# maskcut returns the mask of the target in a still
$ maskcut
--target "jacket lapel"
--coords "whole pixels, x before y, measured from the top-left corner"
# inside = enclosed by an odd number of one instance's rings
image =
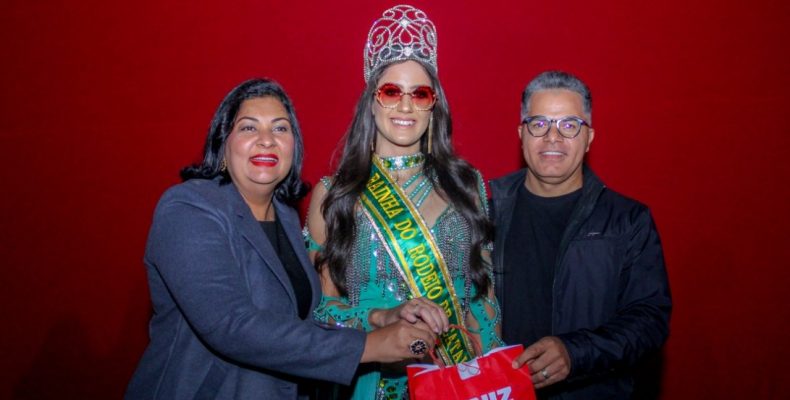
[[[519,186],[524,184],[524,180],[526,175],[526,170],[522,170],[501,180],[492,182],[492,191],[498,194],[493,196],[495,218],[494,222],[496,227],[496,231],[494,240],[495,244],[494,274],[495,280],[494,284],[495,292],[499,300],[500,307],[504,308],[505,289],[505,271],[504,260],[505,242],[509,232]],[[499,249],[498,253],[495,249]]]
[[[256,251],[263,262],[272,272],[286,291],[293,305],[293,309],[296,310],[297,304],[294,291],[289,277],[274,248],[258,222],[234,185],[228,184],[226,188],[231,206],[238,219],[240,233]]]
[[[320,283],[312,263],[307,254],[304,240],[300,228],[300,221],[297,212],[292,208],[276,200],[274,202],[277,215],[293,249],[300,262],[310,283],[312,295],[310,310],[314,309],[318,305],[321,295]]]
[[[594,210],[598,198],[605,188],[605,186],[587,165],[583,164],[583,179],[582,194],[569,219],[569,221],[561,240],[558,252],[557,269],[559,267],[572,239],[576,236],[583,223],[587,220]]]

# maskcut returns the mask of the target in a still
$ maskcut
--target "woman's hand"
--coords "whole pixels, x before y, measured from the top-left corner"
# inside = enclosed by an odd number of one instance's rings
[[[403,319],[399,319],[394,323],[370,332],[367,336],[364,349],[360,363],[372,362],[391,363],[407,360],[421,359],[428,352],[432,351],[437,336],[431,331],[427,324],[422,322],[410,323]]]
[[[418,297],[403,303],[396,307],[388,309],[375,309],[370,312],[369,318],[371,325],[378,328],[390,325],[399,320],[403,320],[413,323],[420,321],[424,322],[436,334],[447,332],[449,328],[449,321],[446,313],[439,305],[424,297]]]

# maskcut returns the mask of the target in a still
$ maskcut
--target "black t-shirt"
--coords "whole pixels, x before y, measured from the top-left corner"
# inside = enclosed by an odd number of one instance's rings
[[[301,319],[305,319],[309,311],[310,304],[312,300],[312,291],[307,276],[288,239],[278,219],[277,221],[259,221],[270,242],[276,251],[281,262],[284,266],[294,290],[297,301],[299,315]]]
[[[530,345],[542,337],[551,335],[552,315],[552,289],[560,242],[571,214],[581,194],[581,189],[568,194],[556,197],[542,197],[532,194],[522,185],[519,189],[510,230],[504,246],[504,282],[505,300],[503,320],[503,339],[506,343]]]

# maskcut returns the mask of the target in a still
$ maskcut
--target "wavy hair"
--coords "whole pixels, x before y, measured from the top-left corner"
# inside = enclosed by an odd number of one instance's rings
[[[319,253],[315,263],[319,269],[328,268],[332,280],[342,295],[348,294],[345,278],[356,235],[355,213],[358,201],[370,175],[377,130],[372,110],[378,81],[386,68],[380,68],[371,75],[358,102],[352,123],[345,135],[342,156],[335,174],[333,183],[322,203],[321,211],[326,224],[326,240],[323,251]],[[479,206],[478,175],[471,165],[456,156],[450,140],[452,128],[449,107],[442,87],[434,71],[418,61],[423,66],[437,95],[437,100],[432,111],[433,115],[432,127],[433,135],[430,155],[428,151],[428,135],[423,133],[420,143],[421,150],[426,156],[424,170],[441,197],[458,212],[469,224],[471,233],[470,260],[471,279],[477,290],[479,296],[486,295],[490,282],[486,264],[481,254],[484,245],[494,237],[492,224]]]
[[[213,117],[205,142],[202,162],[185,167],[180,172],[181,180],[196,179],[213,179],[218,176],[222,177],[222,183],[226,184],[231,182],[228,172],[221,169],[227,139],[233,129],[235,119],[242,103],[246,100],[255,98],[272,97],[280,101],[285,108],[292,127],[292,133],[294,137],[294,153],[291,167],[287,176],[275,189],[274,195],[278,200],[288,203],[293,203],[303,197],[309,191],[309,187],[301,178],[301,173],[304,150],[302,135],[292,102],[282,87],[276,82],[270,79],[255,78],[243,82],[229,92],[220,104]]]

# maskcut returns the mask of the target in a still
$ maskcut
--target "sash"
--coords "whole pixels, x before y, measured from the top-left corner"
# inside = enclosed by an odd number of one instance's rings
[[[399,185],[395,184],[377,157],[373,155],[371,175],[360,197],[363,211],[372,224],[393,262],[408,285],[414,297],[426,297],[441,306],[447,314],[450,324],[463,325],[463,315],[446,264],[427,226],[414,205]],[[458,329],[451,329],[446,333],[441,335],[437,352],[447,366],[471,360],[476,356],[468,337]]]

